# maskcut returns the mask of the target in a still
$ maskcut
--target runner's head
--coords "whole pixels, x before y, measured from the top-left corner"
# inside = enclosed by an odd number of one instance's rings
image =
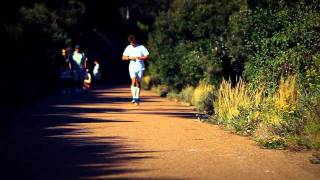
[[[133,46],[136,46],[137,44],[137,40],[136,36],[132,34],[132,36],[131,34],[128,38],[128,42]]]

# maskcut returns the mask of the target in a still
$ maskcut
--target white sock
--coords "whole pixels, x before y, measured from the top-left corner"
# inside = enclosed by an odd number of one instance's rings
[[[134,99],[136,99],[136,87],[135,86],[131,86],[131,91],[133,100]]]
[[[140,88],[136,87],[136,98],[139,99],[140,97]]]

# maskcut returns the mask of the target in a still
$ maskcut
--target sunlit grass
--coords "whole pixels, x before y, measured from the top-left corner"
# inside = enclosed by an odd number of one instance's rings
[[[282,110],[285,111],[295,110],[296,109],[297,99],[296,77],[297,76],[290,76],[286,79],[285,79],[282,77],[280,81],[278,94],[276,95],[275,100],[276,98],[275,102],[276,106]]]
[[[248,135],[253,135],[262,146],[274,148],[282,148],[286,146],[285,138],[291,133],[298,132],[300,124],[297,120],[297,115],[295,114],[297,105],[297,97],[296,76],[290,76],[286,78],[281,78],[278,91],[274,94],[264,95],[264,88],[257,89],[255,92],[249,92],[244,81],[240,79],[237,84],[233,87],[230,81],[223,80],[221,83],[219,88],[216,92],[216,99],[214,102],[215,115],[213,120],[220,124],[224,124],[228,129],[235,130],[235,132]]]
[[[273,94],[266,94],[263,87],[250,92],[245,81],[240,78],[236,85],[232,85],[231,81],[223,80],[220,84],[218,89],[202,80],[196,88],[189,86],[183,88],[181,92],[175,93],[171,92],[168,96],[172,99],[184,102],[191,102],[199,112],[214,112],[214,116],[208,120],[223,125],[228,129],[239,134],[252,136],[262,146],[268,148],[281,148],[300,146],[312,147],[316,149],[320,147],[319,124],[319,107],[312,111],[307,111],[303,113],[303,117],[299,113],[301,109],[298,105],[298,91],[296,74],[285,78],[281,77],[277,91]]]
[[[223,121],[230,122],[234,117],[238,116],[240,112],[240,108],[248,108],[252,102],[252,98],[250,97],[246,88],[245,83],[241,78],[234,88],[233,88],[231,82],[224,80],[221,83],[219,88],[216,93],[216,99],[214,102],[215,113],[218,119]],[[261,101],[261,97],[258,93],[257,96],[258,101]]]
[[[143,89],[148,90],[151,88],[150,84],[151,80],[151,76],[146,75],[146,77],[145,75],[142,79],[142,83],[141,84]]]
[[[206,112],[214,110],[213,109],[214,94],[215,88],[214,86],[205,82],[201,81],[197,87],[195,88],[192,100],[192,104],[196,107],[198,111],[202,112]]]

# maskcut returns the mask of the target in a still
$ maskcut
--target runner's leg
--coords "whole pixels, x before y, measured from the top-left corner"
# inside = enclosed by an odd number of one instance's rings
[[[131,85],[132,101],[130,102],[135,103],[136,101],[136,75],[134,67],[133,69],[132,66],[129,66],[129,73],[131,80]]]
[[[136,87],[135,78],[134,78],[132,79],[131,80],[131,87],[132,99],[132,103],[134,103],[136,99]]]
[[[138,71],[136,78],[136,89],[137,87],[136,94],[137,102],[140,103],[140,99],[141,85],[141,80],[143,76],[144,72],[145,71],[142,70]]]

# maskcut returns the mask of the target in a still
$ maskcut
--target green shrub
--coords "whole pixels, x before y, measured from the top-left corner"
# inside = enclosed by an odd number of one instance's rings
[[[290,135],[286,137],[286,144],[289,149],[296,150],[308,149],[312,147],[311,145],[311,141],[307,138],[305,136],[299,135]]]
[[[311,73],[315,58],[311,58],[318,52],[320,41],[320,32],[316,29],[320,29],[319,17],[320,19],[320,13],[314,6],[309,6],[302,2],[290,4],[288,4],[281,2],[277,8],[270,8],[258,9],[252,12],[247,18],[246,35],[245,40],[249,53],[247,57],[244,73],[246,78],[250,83],[249,84],[250,89],[253,90],[261,85],[265,87],[268,93],[272,94],[276,92],[278,88],[278,82],[281,76],[286,77],[293,74],[297,74],[298,78],[299,89],[303,90],[309,87],[306,83],[305,78],[308,74],[314,77]]]
[[[286,148],[286,142],[284,138],[279,136],[271,136],[265,139],[257,139],[258,144],[265,148],[272,149],[282,149]]]
[[[194,91],[194,88],[191,86],[187,86],[189,87],[183,88],[181,92],[176,92],[172,91],[168,93],[167,97],[171,100],[177,101],[178,102],[187,103],[188,105],[192,105],[192,99]]]
[[[142,88],[146,90],[150,90],[152,87],[157,86],[161,84],[159,77],[158,77],[154,75],[145,75],[142,79]]]
[[[303,131],[304,132],[300,135],[307,140],[305,145],[312,148],[316,149],[320,149],[320,87],[318,90],[313,93],[307,94],[309,95],[304,95],[300,105],[302,107],[298,108],[301,109],[300,111],[303,121],[305,124]]]
[[[169,88],[167,86],[163,85],[159,85],[155,86],[152,86],[151,90],[155,92],[161,97],[166,97],[169,91]]]
[[[239,110],[240,112],[238,117],[234,118],[233,122],[232,120],[231,122],[231,126],[236,132],[236,133],[244,135],[253,135],[259,123],[262,121],[260,116],[260,111],[254,108],[249,108],[245,109],[241,108]]]

